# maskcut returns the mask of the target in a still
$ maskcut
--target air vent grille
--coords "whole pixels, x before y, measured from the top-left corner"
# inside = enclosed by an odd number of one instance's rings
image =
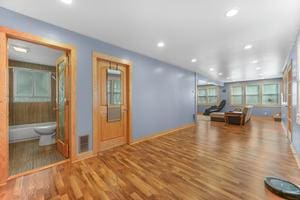
[[[85,135],[83,136],[79,136],[79,153],[83,153],[88,151],[89,141],[89,135]]]

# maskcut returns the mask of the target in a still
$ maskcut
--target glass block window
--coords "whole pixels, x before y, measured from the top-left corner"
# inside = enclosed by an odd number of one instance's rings
[[[246,88],[246,104],[255,105],[260,104],[260,93],[259,95],[260,90],[260,86],[258,85],[247,85]]]
[[[50,102],[51,100],[51,72],[47,71],[38,70],[34,70],[22,68],[14,68],[13,71],[13,85],[14,83],[13,91],[14,89],[13,96],[13,101],[16,102]]]

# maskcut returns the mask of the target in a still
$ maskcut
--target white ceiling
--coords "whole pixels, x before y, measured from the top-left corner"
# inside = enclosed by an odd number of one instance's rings
[[[56,65],[56,61],[59,57],[63,55],[64,52],[62,51],[57,50],[49,48],[45,46],[35,44],[18,40],[13,39],[9,39],[8,41],[9,51],[9,59],[26,62],[31,63],[46,65],[50,66],[54,66]],[[15,47],[13,46],[24,48],[28,50],[28,52],[27,53],[23,53],[15,51],[13,47]]]
[[[251,80],[261,78],[268,78],[281,76],[281,70],[295,39],[300,26],[300,0],[175,0],[128,0],[124,1],[114,0],[74,0],[72,5],[63,4],[60,0],[45,1],[37,0],[1,0],[0,6],[65,28],[139,53],[198,72],[214,80],[226,81]],[[234,7],[240,8],[237,16],[230,18],[225,17],[225,12]],[[155,45],[160,41],[165,41],[165,48],[159,48]],[[253,49],[246,51],[242,48],[247,44],[253,44]],[[197,63],[191,63],[191,58],[197,58]],[[254,60],[259,60],[258,64],[250,64]],[[223,76],[218,76],[217,72],[222,72]],[[261,70],[256,70],[257,66],[261,67]],[[208,71],[213,66],[214,71]],[[259,76],[262,72],[264,76]],[[232,78],[227,80],[226,77]]]

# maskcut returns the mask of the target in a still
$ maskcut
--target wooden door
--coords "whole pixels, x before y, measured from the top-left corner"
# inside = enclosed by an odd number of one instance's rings
[[[101,151],[109,149],[113,147],[119,146],[127,143],[127,115],[128,109],[127,90],[128,84],[127,77],[127,70],[126,65],[107,60],[97,59],[96,80],[97,85],[96,87],[98,99],[98,105],[96,105],[97,112],[98,134],[98,151]]]
[[[56,67],[56,103],[57,101],[56,110],[57,133],[56,136],[57,145],[57,149],[64,157],[68,158],[69,156],[69,72],[68,57],[66,56],[62,56],[57,60]]]
[[[288,88],[287,87],[288,100],[287,98],[288,104],[288,137],[291,142],[292,128],[292,111],[293,107],[292,102],[292,80],[293,82],[292,77],[292,68],[290,65],[288,68],[287,86]]]

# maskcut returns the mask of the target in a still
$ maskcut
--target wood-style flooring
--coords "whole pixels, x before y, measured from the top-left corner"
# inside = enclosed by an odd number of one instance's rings
[[[130,200],[153,199],[167,200],[172,199],[195,200],[205,199],[210,200],[238,200],[243,199],[256,200],[279,199],[265,188],[263,180],[265,176],[281,177],[300,185],[300,171],[293,156],[288,142],[280,123],[265,118],[254,118],[243,127],[232,125],[226,125],[221,122],[199,121],[196,128],[190,128],[130,146],[126,145],[107,151],[100,155],[71,164],[64,164],[30,175],[11,180],[7,185],[0,188],[0,199],[7,199],[11,200],[18,199],[26,200],[43,199],[113,199],[117,200],[126,199]]]
[[[61,161],[65,159],[56,149],[56,145],[49,145],[41,147],[39,145],[39,140],[31,140],[29,141],[14,143],[9,144],[9,171],[10,175],[13,175],[24,172],[41,167]]]

